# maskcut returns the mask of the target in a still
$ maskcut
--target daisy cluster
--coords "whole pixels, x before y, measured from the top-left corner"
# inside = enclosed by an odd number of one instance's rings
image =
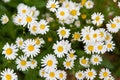
[[[74,76],[75,75],[76,80],[85,80],[83,79],[91,80],[95,80],[97,76],[98,77],[103,80],[114,80],[114,78],[108,68],[104,68],[102,67],[98,72],[93,66],[98,67],[101,65],[103,60],[101,55],[105,54],[106,52],[110,52],[114,50],[115,48],[115,44],[113,41],[112,33],[117,33],[120,29],[120,16],[116,16],[105,25],[105,28],[100,27],[103,26],[105,20],[104,15],[100,12],[95,12],[92,14],[90,19],[86,21],[87,26],[83,26],[83,28],[77,31],[72,31],[72,29],[71,25],[76,27],[74,28],[80,28],[80,15],[85,21],[86,17],[86,13],[81,15],[81,11],[79,11],[83,8],[88,9],[92,9],[94,6],[94,2],[91,0],[83,0],[79,3],[66,0],[62,2],[55,0],[48,0],[47,4],[46,2],[46,7],[50,12],[56,16],[52,17],[51,17],[49,13],[43,15],[47,18],[38,20],[39,14],[40,16],[40,11],[36,9],[35,5],[31,7],[21,3],[17,6],[17,12],[18,13],[13,16],[13,21],[15,25],[28,29],[28,30],[32,36],[33,34],[36,38],[32,39],[28,38],[29,39],[24,39],[21,37],[17,37],[15,43],[11,43],[11,44],[7,42],[3,47],[2,55],[4,55],[7,60],[11,60],[15,61],[16,67],[17,70],[22,71],[27,71],[30,69],[36,69],[37,71],[38,62],[36,57],[40,56],[42,55],[43,57],[39,60],[40,64],[40,69],[38,74],[46,80],[66,80],[68,71],[69,70],[71,71],[75,69],[74,67],[76,66],[80,66],[80,68],[77,72],[73,71]],[[54,22],[60,24],[60,25],[57,30],[53,30],[56,34],[58,39],[52,45],[51,50],[52,51],[43,56],[41,50],[42,46],[44,51],[49,49],[44,49],[44,45],[47,41],[43,40],[45,39],[43,38],[38,35],[46,36],[47,32],[51,29],[52,31],[51,25],[50,23]],[[18,76],[15,74],[13,69],[8,68],[1,72],[1,76],[2,80],[18,80]],[[80,47],[82,47],[84,51],[84,55],[80,56],[77,54],[78,50],[73,48],[73,43],[76,42],[84,44]],[[1,18],[2,24],[7,24],[9,21],[9,19],[5,13]],[[49,41],[53,41],[50,37]],[[59,64],[63,66],[60,68]],[[54,19],[55,17],[56,21]]]

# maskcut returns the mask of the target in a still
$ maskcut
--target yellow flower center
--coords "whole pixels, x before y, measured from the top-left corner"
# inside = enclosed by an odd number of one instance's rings
[[[11,48],[8,48],[6,51],[7,56],[8,55],[11,55],[13,51]]]
[[[56,8],[56,5],[53,3],[51,6],[51,8]]]
[[[100,37],[102,37],[104,36],[104,32],[100,32],[99,36],[100,34]]]
[[[63,78],[64,74],[63,76],[63,73],[59,73],[59,77],[62,78]]]
[[[5,76],[6,80],[12,80],[12,76],[9,74],[8,74]]]
[[[87,0],[82,0],[81,3],[81,5],[85,5],[86,1]]]
[[[80,34],[76,33],[73,35],[74,39],[74,40],[78,40],[80,38]]]
[[[34,59],[33,61],[32,59],[31,64],[33,64],[34,66],[35,63]]]
[[[81,77],[83,76],[82,73],[79,73],[78,76]]]
[[[23,66],[25,66],[27,64],[25,60],[21,60],[20,64]]]
[[[86,59],[82,59],[81,62],[82,64],[86,64],[87,62],[87,60]]]
[[[103,48],[102,44],[101,46],[100,44],[98,47],[98,50],[102,50]]]
[[[83,14],[81,15],[82,19],[86,19],[87,15],[85,14]]]
[[[107,44],[108,49],[109,48],[112,48],[112,44]]]
[[[98,16],[94,19],[98,22],[100,19],[100,17]]]
[[[86,36],[86,40],[90,40],[90,38],[89,34],[87,35]]]
[[[36,45],[39,45],[41,43],[39,39],[37,37],[35,40]]]
[[[74,16],[77,14],[77,11],[75,10],[71,10],[70,13],[73,17]]]
[[[63,37],[64,36],[66,35],[66,31],[65,30],[61,30],[60,33]]]
[[[116,28],[116,24],[112,23],[111,26],[112,28]]]
[[[26,13],[26,10],[24,9],[23,8],[22,13]]]
[[[18,22],[21,22],[23,20],[20,18],[19,17]]]
[[[28,22],[32,22],[32,18],[29,16],[27,16],[26,21],[26,22],[30,23]]]
[[[93,72],[88,72],[88,76],[91,76],[89,77],[93,76]]]
[[[52,40],[52,37],[48,37],[48,41],[51,42],[52,42],[53,38]]]
[[[63,46],[58,46],[58,49],[57,47],[58,52],[63,52]]]
[[[54,72],[50,72],[49,76],[53,78],[54,76],[55,78],[55,73]]]
[[[35,26],[33,26],[32,29],[32,31],[36,32],[37,30],[36,31],[37,27]]]
[[[63,12],[62,10],[60,13],[61,16],[64,16],[65,14],[64,10]]]
[[[43,70],[42,73],[43,77],[45,73]]]
[[[28,48],[29,51],[33,51],[34,50],[34,46],[33,45],[29,45]]]
[[[107,71],[106,73],[105,71],[103,74],[104,77],[107,77],[108,75]]]
[[[93,38],[97,38],[97,34],[95,32],[93,35]]]
[[[105,39],[108,40],[110,39],[110,36],[108,35],[107,34]]]
[[[43,24],[41,24],[40,27],[40,29],[45,29],[45,25]]]
[[[66,66],[71,66],[71,62],[69,61],[67,61],[66,64]]]
[[[69,6],[68,2],[65,6],[67,9]]]
[[[94,47],[93,45],[89,45],[88,48],[89,51],[93,51]]]
[[[53,65],[53,61],[52,60],[48,60],[47,63],[47,64],[49,67]]]
[[[9,20],[6,18],[4,18],[3,21],[6,22]]]
[[[23,45],[23,41],[19,41],[19,44],[20,46]]]
[[[91,6],[93,4],[90,2],[88,2],[88,6]]]
[[[98,58],[94,58],[94,62],[98,62],[100,60]]]
[[[74,56],[74,54],[72,53],[70,53],[70,58],[73,58]]]

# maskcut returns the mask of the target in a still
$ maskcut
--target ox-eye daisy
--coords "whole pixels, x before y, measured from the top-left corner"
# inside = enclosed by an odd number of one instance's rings
[[[34,69],[37,65],[37,61],[34,59],[30,59],[30,65],[31,69]]]
[[[110,42],[106,42],[106,49],[109,53],[109,51],[113,51],[115,47],[115,45],[113,41],[108,41]]]
[[[40,38],[38,37],[34,39],[36,45],[40,46],[40,47],[45,43],[43,39],[44,38]]]
[[[46,80],[57,80],[57,72],[54,68],[54,70],[48,71],[45,76],[46,78]]]
[[[16,40],[16,44],[18,48],[22,49],[23,45],[24,42],[22,37],[18,37]]]
[[[72,69],[74,65],[74,61],[72,61],[68,59],[66,59],[63,63],[63,64],[66,70],[67,69]]]
[[[6,43],[3,48],[3,50],[2,54],[6,55],[5,56],[5,58],[12,60],[15,59],[18,54],[17,53],[18,51],[17,46],[12,44],[10,45],[7,43]]]
[[[93,1],[89,0],[85,3],[85,7],[88,9],[89,9],[93,8],[94,4]]]
[[[31,24],[29,28],[30,34],[36,35],[37,33],[38,35],[38,24],[39,23],[35,22]]]
[[[93,65],[97,65],[101,64],[102,59],[103,58],[98,55],[92,55],[91,59],[90,60]]]
[[[15,74],[13,69],[8,69],[10,68],[6,69],[5,70],[1,72],[1,80],[18,80],[18,75],[17,77],[16,72]]]
[[[39,76],[44,77],[45,77],[46,73],[44,69],[43,68],[39,70]]]
[[[65,71],[63,70],[58,70],[56,75],[57,77],[57,79],[62,80],[66,80],[67,75]]]
[[[79,59],[80,66],[81,65],[84,67],[89,67],[89,60],[90,59],[86,58],[83,57]]]
[[[5,13],[4,16],[3,14],[0,20],[2,23],[3,24],[4,24],[8,23],[9,19]]]
[[[80,41],[80,38],[81,36],[79,32],[75,32],[72,36],[73,40]]]
[[[79,71],[75,73],[75,78],[76,76],[77,80],[83,80],[85,76],[85,75],[83,71]]]
[[[85,50],[86,53],[89,54],[96,52],[95,51],[95,43],[91,42],[93,43],[89,43],[84,46]]]
[[[105,68],[107,69],[104,68],[100,70],[99,77],[100,79],[104,79],[111,76],[111,71],[110,73],[109,69]]]
[[[67,53],[67,59],[72,60],[76,60],[77,55],[76,57],[75,52],[74,50],[70,50],[69,53],[68,55]]]

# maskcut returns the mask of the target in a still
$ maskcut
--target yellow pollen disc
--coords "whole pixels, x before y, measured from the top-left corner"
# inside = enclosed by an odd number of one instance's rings
[[[33,26],[32,29],[32,31],[36,32],[37,31],[37,27],[35,26]]]
[[[61,30],[60,33],[63,37],[64,36],[66,35],[66,31],[65,30]]]
[[[74,16],[78,13],[77,12],[76,10],[72,10],[71,12],[70,10],[70,14],[73,16]]]
[[[76,41],[77,40],[80,38],[80,34],[76,33],[73,35],[73,37]]]
[[[50,72],[49,76],[53,78],[54,76],[55,78],[55,73],[54,72]]]
[[[98,22],[100,19],[100,17],[98,16],[94,19]]]
[[[44,73],[46,72],[42,71],[42,75],[46,74]]]
[[[25,60],[21,60],[20,64],[23,66],[25,66],[27,64]]]
[[[88,35],[86,35],[86,40],[90,40],[90,36]]]
[[[9,20],[6,18],[4,18],[3,21],[6,22]]]
[[[53,61],[52,60],[48,60],[47,63],[47,64],[49,67],[53,65]]]
[[[116,24],[112,23],[111,26],[112,28],[116,28]]]
[[[19,42],[20,47],[23,43],[23,41],[19,41]]]
[[[41,43],[39,39],[37,37],[35,40],[36,45],[39,45]]]
[[[97,34],[95,34],[97,33],[93,34],[93,38],[97,38]]]
[[[57,5],[53,4],[52,3],[51,8],[56,8],[56,6]]]
[[[28,22],[32,22],[32,18],[29,16],[27,16],[26,21],[26,22],[30,23]]]
[[[107,34],[105,39],[108,40],[110,39],[110,36],[108,35]]]
[[[8,55],[11,55],[13,51],[11,48],[8,48],[6,51],[7,56]]]
[[[45,29],[45,25],[43,24],[41,24],[40,27],[40,29]]]
[[[85,5],[86,1],[87,0],[82,0],[81,3],[81,5]]]
[[[21,17],[19,20],[18,18],[18,22],[21,22],[22,21]]]
[[[24,9],[23,8],[22,13],[26,13],[26,10]]]
[[[83,59],[81,61],[82,64],[86,64],[87,62],[87,60]]]
[[[34,66],[35,63],[34,59],[33,61],[32,59],[31,64],[33,64]]]
[[[66,66],[71,66],[71,62],[69,60],[67,63],[66,61]]]
[[[98,50],[102,50],[103,48],[102,44],[101,46],[100,44],[98,47]]]
[[[109,48],[112,48],[112,44],[107,44],[108,49]]]
[[[33,51],[34,50],[34,46],[33,45],[29,45],[28,48],[29,51]]]
[[[65,7],[68,8],[69,6],[69,4],[66,4]]]
[[[53,38],[52,37],[48,37],[48,41],[51,42],[53,41]]]
[[[70,58],[73,58],[74,56],[74,54],[72,53],[70,53]]]
[[[63,46],[58,46],[58,49],[57,47],[58,52],[63,52]]]
[[[65,14],[64,10],[63,12],[62,10],[60,13],[61,16],[64,16]]]
[[[91,76],[89,77],[93,76],[93,72],[88,72],[88,76]]]
[[[59,73],[59,77],[62,78],[63,78],[64,74],[63,76],[63,73]]]
[[[103,74],[104,77],[107,77],[108,75],[107,71],[106,73],[105,71]]]
[[[94,49],[94,46],[90,45],[89,47],[88,45],[88,50],[91,51]]]
[[[102,33],[101,31],[99,35],[101,36],[99,37],[101,37],[105,36],[104,35],[103,31]]]
[[[84,76],[80,73],[77,75],[80,77]]]
[[[98,62],[100,60],[98,58],[94,58],[94,62]]]
[[[6,79],[4,80],[12,80],[12,76],[9,74],[8,73],[5,77]]]
[[[90,7],[92,3],[90,2],[88,4]]]
[[[81,15],[82,19],[86,19],[87,15],[85,14],[83,14]]]

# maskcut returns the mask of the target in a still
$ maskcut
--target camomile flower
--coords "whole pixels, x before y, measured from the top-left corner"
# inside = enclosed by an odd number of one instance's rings
[[[30,34],[32,34],[36,36],[38,33],[38,24],[39,23],[35,22],[31,24],[29,28]]]
[[[71,5],[74,5],[72,1],[65,0],[62,4],[62,7],[66,7],[64,8],[70,9]]]
[[[64,8],[65,7],[62,7],[58,8],[58,10],[56,12],[57,19],[58,17],[60,20],[67,19],[69,17],[69,13],[68,9]]]
[[[79,20],[76,20],[78,21],[74,21],[76,22],[74,23],[76,27],[80,27],[81,24]]]
[[[37,61],[34,59],[30,59],[30,68],[33,69],[37,67]]]
[[[81,35],[83,43],[87,43],[87,44],[91,42],[92,40],[91,35],[90,37],[90,32],[85,32],[87,33],[83,32]]]
[[[39,52],[40,54],[40,48],[39,50],[40,46],[36,45],[37,44],[33,41],[35,40],[30,39],[26,39],[28,40],[24,41],[23,48],[23,50],[22,50],[27,57],[31,57],[32,58],[38,55]]]
[[[113,22],[115,22],[119,24],[120,24],[120,16],[117,16],[113,18]]]
[[[89,0],[85,3],[85,7],[88,9],[89,9],[93,8],[94,4],[93,1]]]
[[[80,41],[81,35],[79,32],[74,32],[74,34],[72,36],[73,40]]]
[[[95,43],[95,52],[99,54],[102,53],[103,55],[106,51],[106,45],[105,47],[104,43],[100,42],[96,42],[98,43]]]
[[[22,55],[21,57],[20,55],[20,57],[16,59],[17,69],[21,70],[22,71],[28,70],[28,69],[30,65],[29,61],[27,61],[27,57]]]
[[[83,71],[79,71],[75,73],[75,76],[77,80],[84,80],[85,74]]]
[[[48,0],[46,7],[50,10],[50,11],[55,12],[56,10],[59,6],[59,5],[58,1],[52,0]]]
[[[99,26],[103,23],[104,19],[104,15],[100,13],[93,13],[91,16],[92,22],[93,24]]]
[[[39,70],[39,76],[44,77],[45,77],[46,73],[44,69],[43,68]]]
[[[14,24],[19,25],[23,25],[25,23],[25,17],[23,15],[17,14],[14,18],[13,16],[13,20]],[[23,27],[24,27],[25,26],[23,26]]]
[[[114,50],[115,46],[114,42],[112,41],[108,41],[110,42],[106,42],[105,46],[106,44],[106,50],[109,52]]]
[[[79,59],[80,66],[81,65],[84,67],[89,67],[89,60],[90,59],[86,58],[83,57]]]
[[[87,1],[88,0],[81,0],[81,1],[80,5],[83,6],[84,6]]]
[[[70,60],[76,60],[77,55],[76,57],[75,52],[75,50],[70,50],[68,55],[67,53],[67,59]]]
[[[94,30],[90,33],[91,41],[97,42],[95,41],[99,40],[99,31],[98,30]]]
[[[63,63],[63,64],[66,70],[67,69],[72,69],[74,65],[74,61],[73,61],[66,59],[65,60]]]
[[[31,13],[33,17],[38,17],[40,13],[39,9],[38,11],[35,6],[32,7],[30,7],[30,15]]]
[[[8,23],[9,19],[7,15],[5,14],[3,15],[2,16],[0,20],[2,23],[3,24],[4,24]]]
[[[65,27],[60,27],[57,31],[60,38],[60,39],[64,38],[68,38],[70,34],[70,29],[66,29]]]
[[[45,42],[43,39],[44,38],[40,38],[38,37],[34,39],[36,45],[37,45],[41,47]]]
[[[22,37],[17,37],[16,41],[15,41],[18,48],[22,49],[23,48],[23,44],[24,42]]]
[[[99,28],[98,31],[98,37],[99,37],[97,41],[104,41],[106,36],[106,32],[104,28]]]
[[[100,79],[104,79],[111,76],[111,71],[110,73],[109,69],[105,68],[107,69],[103,68],[102,68],[99,73],[99,77]]]
[[[119,29],[120,24],[119,24],[114,21],[110,21],[107,25],[106,23],[107,30],[112,33],[116,33],[120,30]]]
[[[91,59],[90,60],[93,65],[97,65],[101,64],[102,60],[102,56],[101,58],[100,55],[92,55]]]
[[[15,59],[18,54],[17,55],[18,50],[16,45],[12,44],[11,45],[7,43],[6,43],[3,48],[3,50],[2,54],[4,54],[6,59],[11,60]]]
[[[7,68],[9,69],[5,69],[5,70],[1,72],[1,80],[18,80],[18,76],[16,74],[13,69]]]
[[[51,70],[47,72],[45,76],[46,78],[46,80],[57,80],[57,72],[54,68],[54,70]]]
[[[105,80],[115,80],[113,76],[110,76],[104,79]]]
[[[88,80],[94,80],[94,78],[95,78],[97,74],[95,70],[93,69],[87,69],[85,72],[85,76],[87,79]]]
[[[67,75],[65,71],[63,70],[58,70],[56,74],[57,78],[57,79],[62,80],[66,80]]]
[[[41,59],[41,63],[42,65],[40,66],[44,67],[44,70],[47,71],[54,69],[58,68],[57,67],[58,62],[55,56],[51,54],[49,54],[47,55]]]
[[[20,3],[17,7],[18,14],[23,15],[28,15],[30,12],[30,7],[29,7],[26,5],[22,3]]]
[[[49,31],[49,27],[47,22],[45,21],[47,20],[41,19],[38,23],[38,27],[39,25],[38,29],[38,33],[41,34],[47,34],[45,33]]]
[[[89,43],[87,43],[84,47],[86,53],[89,54],[96,52],[95,51],[95,43],[93,42]]]
[[[113,35],[108,32],[106,32],[105,41],[107,42],[111,41],[113,37],[111,36]]]

